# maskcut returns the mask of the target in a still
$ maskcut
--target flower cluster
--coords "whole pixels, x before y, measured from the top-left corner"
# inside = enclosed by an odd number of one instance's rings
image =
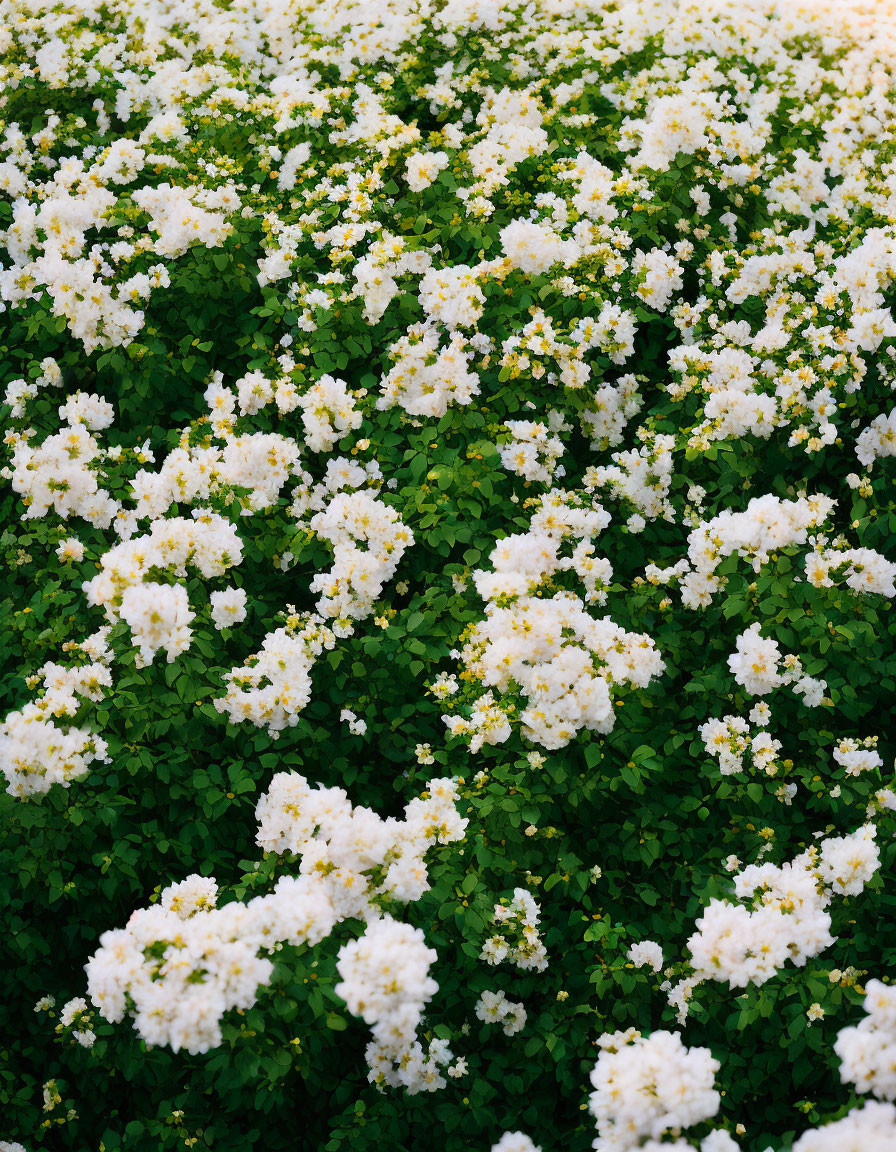
[[[560,434],[570,429],[560,413],[552,411],[547,414],[547,422],[525,421],[507,421],[506,426],[511,438],[509,442],[499,447],[501,462],[504,467],[527,480],[549,484],[552,478],[558,471],[558,462],[566,448]]]
[[[464,265],[455,265],[450,267],[432,268],[426,272],[420,280],[419,289],[420,304],[427,316],[451,329],[473,327],[482,316],[485,298],[478,284],[477,275],[482,269],[474,269]]]
[[[311,452],[330,451],[339,440],[350,432],[360,427],[363,419],[362,413],[354,407],[354,399],[344,381],[325,375],[298,398],[305,432],[305,443]]]
[[[646,1038],[632,1028],[625,1032],[607,1033],[599,1038],[600,1055],[590,1077],[594,1089],[589,1098],[589,1108],[597,1123],[598,1136],[593,1145],[597,1152],[624,1152],[641,1147],[646,1137],[658,1141],[665,1133],[688,1127],[716,1115],[721,1099],[713,1084],[720,1065],[706,1048],[686,1048],[679,1034],[659,1030]]]
[[[450,404],[468,405],[480,391],[478,376],[469,369],[477,347],[457,330],[452,330],[446,343],[442,343],[440,327],[430,324],[415,324],[389,348],[387,355],[393,366],[381,381],[377,408],[385,410],[398,406],[411,416],[442,417]]]
[[[823,702],[827,686],[827,682],[806,675],[799,657],[792,655],[783,656],[776,641],[761,636],[761,624],[755,623],[737,637],[735,652],[728,657],[728,665],[737,682],[751,696],[768,694],[780,686],[789,684],[807,707],[817,706]],[[783,668],[778,668],[783,659]]]
[[[44,517],[51,511],[63,519],[79,517],[100,528],[108,528],[122,506],[100,486],[108,450],[103,449],[93,431],[107,427],[111,422],[111,406],[97,396],[75,394],[58,411],[64,423],[59,431],[46,437],[39,446],[34,445],[28,432],[15,433],[10,465],[3,474],[11,480],[13,490],[22,497],[24,519]]]
[[[337,492],[326,507],[311,518],[310,528],[333,547],[334,562],[331,571],[313,577],[310,591],[321,593],[317,606],[320,615],[344,627],[352,620],[362,620],[371,614],[385,583],[392,578],[405,551],[414,541],[414,536],[391,507],[367,491]]]
[[[582,580],[589,599],[600,602],[613,573],[608,561],[594,558],[592,540],[610,521],[602,506],[560,490],[553,490],[539,502],[527,533],[509,536],[498,544],[489,558],[493,571],[475,571],[476,590],[487,601],[486,618],[472,627],[460,655],[464,677],[490,689],[476,700],[469,720],[459,714],[443,717],[453,735],[469,736],[471,749],[502,742],[510,736],[509,712],[513,693],[521,693],[527,704],[519,716],[524,736],[550,749],[563,747],[583,728],[605,733],[612,730],[614,718],[611,688],[627,684],[645,688],[665,667],[650,637],[627,632],[606,617],[598,619],[588,613],[582,600],[570,591],[548,596],[542,585],[559,571],[572,571]],[[507,704],[494,700],[492,688],[507,697]],[[576,540],[569,556],[561,555],[561,549]]]
[[[57,1033],[69,1029],[73,1040],[82,1047],[90,1048],[95,1044],[96,1036],[92,1029],[93,1015],[89,1009],[86,1000],[81,997],[70,999],[61,1010]]]
[[[505,1132],[498,1142],[492,1146],[491,1152],[542,1152],[541,1148],[535,1145],[531,1138],[519,1131]],[[17,1148],[10,1151],[17,1152]]]
[[[636,509],[638,514],[649,519],[663,518],[669,520],[674,519],[674,512],[668,496],[673,470],[674,436],[662,435],[649,437],[644,435],[642,448],[612,454],[613,465],[588,468],[585,475],[586,490],[606,487],[615,498],[626,501]]]
[[[841,1119],[803,1133],[793,1145],[793,1152],[887,1152],[896,1145],[896,1107],[889,1103],[869,1102],[861,1108],[854,1108]]]
[[[492,922],[497,930],[483,942],[480,958],[493,967],[505,960],[524,970],[544,971],[548,965],[547,954],[537,926],[540,918],[539,906],[530,893],[521,888],[516,888],[510,900],[503,898],[493,906]]]
[[[153,520],[149,533],[118,543],[100,558],[100,572],[83,586],[90,605],[102,606],[111,624],[121,619],[128,623],[138,650],[138,667],[150,663],[159,649],[166,650],[169,662],[190,646],[192,631],[189,626],[193,618],[185,588],[180,584],[165,584],[146,578],[156,571],[183,578],[190,566],[207,579],[221,575],[230,567],[241,563],[242,542],[232,523],[217,514],[197,511],[192,519],[178,518]]]
[[[655,973],[661,971],[663,964],[663,954],[661,946],[654,941],[646,940],[632,944],[626,955],[628,960],[637,968],[648,966]]]
[[[434,844],[462,840],[467,823],[456,811],[457,785],[451,778],[430,779],[425,796],[408,802],[403,820],[381,818],[369,808],[352,805],[342,788],[311,787],[306,779],[296,772],[275,774],[267,793],[260,800],[255,811],[259,826],[256,842],[265,852],[290,853],[301,857],[300,874],[317,878],[340,917],[365,917],[376,914],[373,903],[386,897],[403,902],[418,900],[429,886],[423,855]]]
[[[779,764],[778,754],[782,746],[780,741],[775,740],[766,732],[761,730],[753,734],[747,720],[735,715],[727,715],[719,719],[711,719],[700,726],[699,733],[708,754],[718,760],[721,775],[730,775],[744,770],[744,756],[749,755],[752,766],[770,776],[777,774]],[[751,711],[750,720],[761,720],[763,724],[767,722],[766,717],[756,717]]]
[[[74,662],[70,667],[49,661],[30,678],[29,685],[39,691],[38,697],[18,711],[10,713],[0,727],[0,767],[6,779],[8,793],[19,798],[45,793],[56,783],[68,788],[72,781],[85,775],[94,761],[108,761],[108,743],[88,726],[71,722],[83,708],[85,703],[101,701],[113,682],[109,665],[113,657],[108,642],[109,628],[104,628],[80,643],[70,642],[66,647]]]
[[[879,1098],[889,1101],[896,1099],[896,990],[876,979],[868,980],[865,990],[864,1009],[867,1014],[858,1024],[844,1028],[838,1034],[833,1048],[841,1062],[840,1074],[843,1082],[852,1084],[859,1093],[869,1092]]]
[[[427,946],[421,930],[396,921],[387,916],[368,925],[364,935],[342,947],[337,960],[337,970],[341,979],[334,989],[353,1013],[362,1017],[372,1028],[373,1039],[367,1051],[371,1079],[396,1086],[404,1085],[409,1092],[433,1091],[445,1086],[446,1082],[439,1069],[451,1064],[454,1059],[445,1041],[433,1041],[425,1054],[416,1036],[424,1008],[439,987],[427,972],[438,954]]]
[[[839,538],[827,546],[827,540],[820,539],[811,553],[806,556],[805,563],[806,579],[815,587],[833,587],[842,580],[849,589],[858,594],[875,593],[890,598],[896,596],[896,563],[891,562],[874,549],[848,547],[845,540]]]
[[[737,555],[749,560],[757,573],[772,554],[784,548],[807,543],[809,529],[820,526],[832,512],[836,502],[828,496],[802,497],[789,502],[770,495],[752,499],[743,512],[723,511],[708,521],[700,523],[688,536],[688,556],[671,568],[663,570],[651,564],[645,574],[650,582],[660,584],[679,577],[681,584],[682,604],[691,608],[706,607],[724,586],[724,579],[716,574],[716,570],[726,556]]]
[[[270,982],[274,964],[259,952],[281,941],[296,944],[323,940],[336,924],[336,914],[317,883],[308,878],[281,877],[272,894],[216,907],[217,890],[214,881],[195,876],[164,889],[160,903],[134,912],[125,928],[106,931],[100,938],[100,947],[86,965],[88,997],[106,1020],[115,1023],[132,1013],[137,1034],[149,1045],[165,1044],[197,1054],[222,1043],[221,1016],[230,1009],[252,1007],[259,986]]]
[[[181,443],[167,454],[157,472],[141,469],[134,478],[132,487],[136,503],[133,516],[138,520],[148,517],[154,519],[164,516],[172,506],[179,504],[197,506],[213,497],[241,490],[241,495],[235,499],[245,513],[259,511],[275,502],[285,484],[297,470],[300,450],[292,439],[273,433],[249,433],[237,435],[230,430],[233,399],[230,393],[213,384],[205,394],[210,403],[216,438],[224,442],[221,446],[212,443],[192,444],[190,430],[181,434]],[[224,403],[229,395],[231,407]]]
[[[856,444],[856,453],[862,466],[870,469],[876,459],[896,455],[896,408],[889,413],[877,416],[858,436]]]
[[[422,932],[382,915],[375,899],[415,900],[429,887],[423,855],[432,844],[462,839],[466,823],[455,812],[456,787],[452,779],[433,779],[425,796],[408,803],[404,821],[383,820],[369,809],[352,806],[341,789],[310,788],[305,778],[293,773],[278,775],[257,807],[259,845],[267,850],[301,855],[300,875],[281,875],[271,893],[217,907],[218,887],[214,879],[194,875],[163,890],[159,903],[134,912],[125,928],[105,932],[87,967],[88,996],[104,1018],[115,1023],[132,1013],[136,1030],[146,1043],[201,1053],[222,1042],[221,1019],[228,1010],[254,1005],[259,985],[269,984],[275,968],[266,954],[281,944],[319,943],[345,918],[370,919],[366,935],[341,949],[338,967],[343,983],[336,988],[354,1012],[374,1026],[374,1042],[367,1051],[373,1078],[406,1086],[409,1091],[432,1090],[446,1083],[437,1070],[453,1060],[446,1044],[435,1042],[426,1056],[414,1038],[423,1007],[438,986],[426,974],[436,952],[426,947]]]
[[[881,756],[876,749],[877,737],[872,736],[860,741],[850,738],[841,739],[835,747],[833,753],[833,759],[844,768],[847,776],[858,776],[865,772],[873,771],[882,767],[883,763]]]
[[[235,587],[212,592],[210,596],[211,612],[211,618],[217,630],[230,627],[245,620],[247,613],[246,607],[247,595],[245,589]]]
[[[583,392],[587,406],[591,398],[586,388],[592,378],[592,369],[586,355],[595,348],[606,354],[613,364],[621,365],[632,355],[637,328],[633,313],[607,301],[596,318],[587,314],[565,330],[556,326],[552,318],[541,309],[536,310],[532,318],[518,332],[502,341],[500,367],[511,380],[527,374],[575,393]]]
[[[268,633],[263,640],[261,650],[248,658],[245,664],[225,674],[226,694],[214,700],[214,707],[235,723],[246,721],[266,729],[273,737],[288,726],[295,727],[300,713],[312,697],[310,671],[316,659],[324,650],[334,648],[336,635],[321,618],[311,614],[300,615],[292,613],[285,626]]]
[[[190,610],[186,589],[180,584],[170,585],[147,581],[126,586],[121,594],[121,601],[116,614],[129,625],[137,651],[136,663],[140,668],[152,662],[158,650],[164,649],[169,663],[189,648],[193,633],[189,626],[195,615]]]
[[[829,836],[783,865],[765,864],[751,865],[736,874],[734,888],[738,903],[713,898],[696,923],[696,931],[686,942],[694,975],[674,988],[667,984],[671,999],[686,1016],[686,1001],[696,984],[704,980],[725,981],[735,988],[766,983],[789,960],[800,967],[834,942],[828,906],[833,896],[857,896],[879,868],[880,856],[873,824],[866,824],[845,837]]]
[[[476,1017],[484,1023],[495,1024],[501,1024],[505,1035],[510,1036],[515,1034],[524,1028],[528,1016],[522,1003],[512,1001],[507,999],[503,991],[494,992],[486,990],[482,992],[475,1006]]]

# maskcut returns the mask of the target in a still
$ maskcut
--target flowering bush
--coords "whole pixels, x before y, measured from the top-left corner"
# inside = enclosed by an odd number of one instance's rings
[[[191,0],[0,1],[0,365],[4,430],[0,593],[3,967],[0,1151],[376,1152],[386,1147],[513,1152],[893,1152],[896,1124],[894,677],[896,382],[896,22],[890,0]]]

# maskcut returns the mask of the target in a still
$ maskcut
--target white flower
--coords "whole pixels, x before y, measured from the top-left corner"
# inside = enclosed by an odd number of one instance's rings
[[[678,1033],[658,1031],[646,1038],[631,1030],[601,1036],[598,1042],[602,1050],[590,1077],[594,1089],[589,1099],[589,1107],[597,1122],[598,1136],[595,1148],[623,1152],[638,1147],[645,1136],[658,1141],[664,1133],[690,1126],[715,1116],[721,1099],[712,1083],[720,1065],[706,1048],[686,1048]]]
[[[499,1141],[492,1146],[491,1152],[541,1152],[541,1147],[534,1144],[530,1137],[519,1131],[508,1131],[503,1134]]]
[[[79,562],[84,559],[85,551],[84,545],[74,537],[68,537],[60,542],[56,549],[56,554],[62,562],[70,561]]]
[[[122,594],[119,615],[130,627],[134,640],[139,648],[138,664],[151,664],[158,649],[164,649],[170,662],[189,647],[193,631],[189,626],[195,615],[190,610],[186,591],[181,584],[169,585],[148,581],[130,585]]]
[[[659,972],[663,965],[663,954],[661,946],[653,941],[647,940],[631,945],[626,955],[629,961],[639,968],[648,966],[655,972]]]
[[[229,588],[222,591],[215,591],[210,594],[212,620],[218,630],[232,626],[246,619],[246,612],[247,592],[241,588]]]

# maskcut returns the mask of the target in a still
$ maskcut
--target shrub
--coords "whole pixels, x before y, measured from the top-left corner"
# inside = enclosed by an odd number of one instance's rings
[[[460,1149],[750,1152],[893,1147],[893,840],[894,435],[896,242],[892,15],[885,1],[338,0],[30,5],[0,0],[4,132],[0,154],[0,362],[5,390],[3,654],[3,1036],[0,1091],[6,1138],[28,1149],[152,1152],[162,1149]]]

